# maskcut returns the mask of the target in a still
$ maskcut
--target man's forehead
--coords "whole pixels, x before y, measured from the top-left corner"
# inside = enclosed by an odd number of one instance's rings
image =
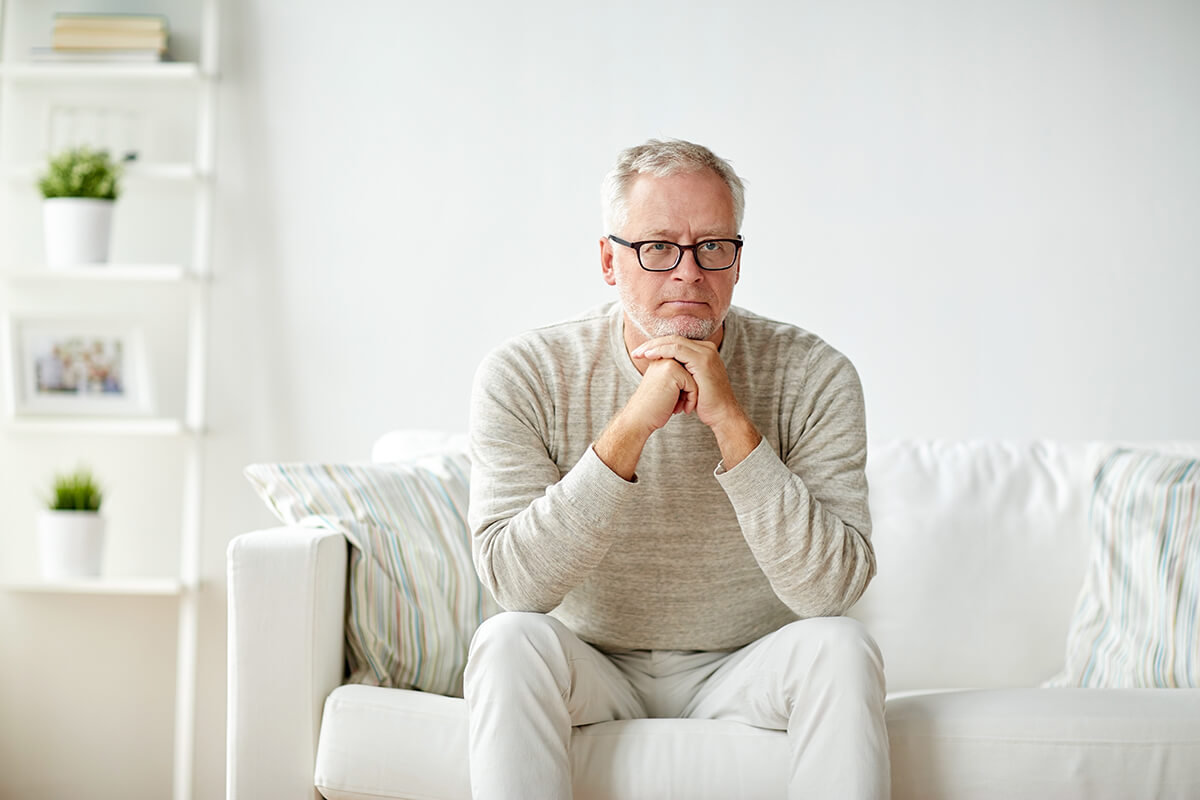
[[[629,232],[641,238],[662,238],[679,232],[681,226],[686,226],[696,236],[727,236],[736,232],[732,196],[726,184],[714,171],[704,170],[676,173],[661,177],[648,173],[640,173],[630,188],[628,196],[629,223],[635,223],[636,231]]]
[[[673,237],[679,235],[679,228],[664,226],[652,227],[639,227],[635,234],[639,240],[664,240],[671,241]],[[732,229],[732,223],[728,224],[694,227],[691,232],[695,238],[726,238],[731,236],[735,233]]]
[[[689,196],[703,194],[707,200],[716,200],[732,204],[732,194],[728,186],[717,173],[707,170],[680,172],[658,177],[652,173],[640,173],[631,184],[626,195],[627,199],[633,201],[653,201],[657,199],[664,199],[683,193]]]

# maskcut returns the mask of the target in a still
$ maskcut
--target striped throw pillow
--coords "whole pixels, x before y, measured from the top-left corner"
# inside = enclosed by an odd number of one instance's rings
[[[280,521],[292,525],[314,524],[343,532],[350,541],[346,638],[351,682],[423,691],[461,697],[463,672],[470,638],[482,620],[499,610],[476,576],[472,563],[470,536],[466,521],[469,463],[465,453],[448,453],[402,462],[382,464],[260,464],[247,467],[244,474]]]
[[[1092,535],[1091,560],[1068,634],[1066,669],[1048,685],[1090,687],[1200,687],[1200,460],[1121,448],[1103,461],[1095,477],[1089,519]]]

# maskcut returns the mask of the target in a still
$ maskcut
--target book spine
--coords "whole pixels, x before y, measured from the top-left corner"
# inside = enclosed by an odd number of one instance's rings
[[[162,53],[156,50],[79,50],[75,51],[65,50],[54,50],[50,48],[32,48],[31,59],[36,63],[92,63],[101,62],[124,63],[157,63],[162,61]]]
[[[167,18],[157,15],[113,14],[81,14],[59,13],[54,16],[53,27],[54,31],[65,30],[96,29],[129,32],[164,32],[168,29]]]
[[[146,49],[162,51],[166,49],[166,39],[163,35],[111,34],[92,34],[56,33],[52,38],[53,49],[65,50],[76,49]]]

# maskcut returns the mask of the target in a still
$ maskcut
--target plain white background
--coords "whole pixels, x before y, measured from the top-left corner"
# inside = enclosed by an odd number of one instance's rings
[[[743,275],[734,303],[814,330],[848,355],[863,377],[871,441],[904,438],[1200,439],[1200,263],[1200,6],[1181,0],[771,2],[415,3],[232,0],[224,2],[210,395],[212,434],[207,444],[197,792],[203,799],[224,796],[224,550],[234,534],[273,522],[239,473],[253,461],[365,459],[376,436],[397,427],[464,429],[471,374],[482,355],[502,338],[614,297],[598,270],[599,181],[620,148],[654,136],[699,140],[729,159],[748,182]],[[169,793],[174,633],[173,601],[0,596],[0,796],[163,797]],[[167,456],[146,445],[137,461],[117,460],[111,480],[129,489],[114,511],[130,522],[174,514]],[[89,444],[62,442],[24,457],[31,444],[6,434],[0,465],[8,506],[4,537],[26,537],[33,512],[29,463],[46,466]],[[138,564],[140,548],[126,544],[123,565]],[[32,550],[8,543],[4,552],[28,560]]]

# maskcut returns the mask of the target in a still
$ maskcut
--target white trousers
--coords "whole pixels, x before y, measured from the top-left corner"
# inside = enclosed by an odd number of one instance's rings
[[[757,727],[787,731],[791,758],[788,798],[888,799],[890,791],[890,771],[884,711],[885,689],[882,659],[877,646],[861,624],[847,617],[813,618],[794,622],[734,652],[626,651],[605,653],[583,642],[559,621],[544,614],[505,612],[483,622],[472,642],[463,685],[469,712],[470,773],[473,796],[479,800],[572,797],[568,749],[572,727],[625,718],[668,717],[733,720]]]

